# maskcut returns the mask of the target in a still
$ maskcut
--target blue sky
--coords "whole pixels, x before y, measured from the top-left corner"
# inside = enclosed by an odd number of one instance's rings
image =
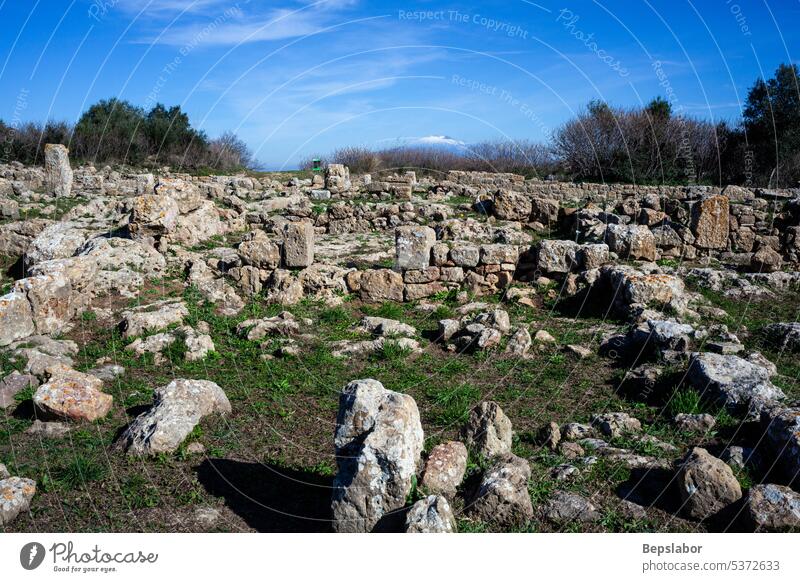
[[[656,95],[668,96],[676,110],[715,120],[738,118],[748,88],[758,76],[771,75],[780,62],[797,62],[800,0],[658,0],[433,2],[203,0],[0,0],[0,117],[8,123],[49,118],[75,121],[86,107],[100,99],[116,96],[145,107],[157,102],[182,105],[194,123],[213,137],[230,128],[241,136],[266,168],[292,168],[300,158],[344,145],[380,146],[401,143],[472,142],[504,138],[546,140],[550,132],[593,98],[628,107],[646,102]]]

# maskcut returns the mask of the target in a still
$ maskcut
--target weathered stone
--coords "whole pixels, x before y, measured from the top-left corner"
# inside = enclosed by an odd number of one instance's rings
[[[314,228],[312,223],[308,222],[291,222],[284,225],[283,236],[283,256],[284,266],[292,268],[308,267],[314,262]]]
[[[458,441],[448,441],[434,447],[428,456],[420,484],[426,492],[453,498],[465,475],[468,455],[465,445]]]
[[[773,484],[759,484],[751,488],[746,500],[746,508],[747,516],[752,525],[759,530],[772,531],[795,531],[800,528],[800,494],[785,486]]]
[[[400,322],[396,320],[379,317],[373,317],[367,316],[362,319],[359,325],[360,328],[369,333],[378,336],[405,336],[412,337],[416,335],[417,331],[413,326]]]
[[[0,409],[5,409],[15,404],[15,395],[24,390],[39,387],[39,382],[36,377],[30,374],[22,374],[15,370],[0,381]]]
[[[511,452],[512,438],[512,424],[498,404],[492,401],[486,401],[479,404],[472,410],[468,421],[461,431],[468,447],[474,448],[476,452],[488,458],[505,454]]]
[[[511,336],[506,347],[506,352],[512,354],[520,356],[527,354],[532,345],[532,339],[528,330],[524,327],[519,327]]]
[[[150,409],[139,416],[128,426],[115,445],[131,455],[149,455],[175,451],[204,416],[214,413],[225,414],[231,412],[231,405],[222,389],[214,382],[202,380],[175,379],[167,385],[156,389],[154,393],[154,404]]]
[[[710,398],[736,412],[743,412],[755,416],[765,405],[773,403],[785,397],[784,393],[770,381],[769,370],[734,355],[723,355],[708,352],[692,354],[687,379],[700,393]]]
[[[1,297],[0,298],[0,346],[5,346],[15,341],[29,336],[35,333],[36,329],[33,320],[31,306],[25,293],[21,291],[13,291]]]
[[[589,523],[599,519],[600,514],[592,503],[587,499],[579,494],[563,491],[556,491],[542,509],[542,514],[545,519],[554,524],[562,526],[574,523]]]
[[[641,259],[649,261],[656,261],[657,253],[655,242],[655,238],[647,226],[641,225],[631,225],[609,224],[606,231],[608,245],[610,250],[618,254],[621,258],[630,259]]]
[[[406,517],[406,533],[452,533],[456,531],[456,524],[454,515],[446,498],[436,495],[430,495],[414,504],[409,510]]]
[[[751,270],[758,273],[772,273],[780,270],[783,264],[783,259],[777,251],[767,246],[761,246],[752,256],[750,263]]]
[[[389,269],[380,269],[374,270],[364,271],[360,279],[360,296],[362,300],[368,303],[382,303],[388,301],[402,302],[404,286],[401,274]]]
[[[704,448],[694,447],[683,461],[676,477],[681,497],[683,510],[689,516],[695,519],[703,520],[711,517],[738,500],[742,498],[742,490],[730,467],[718,458],[712,456]]]
[[[123,337],[128,338],[141,335],[147,331],[155,331],[166,328],[170,325],[182,322],[184,317],[189,315],[188,309],[183,301],[164,300],[149,305],[145,305],[123,312],[123,318],[120,326],[123,333]]]
[[[575,241],[565,240],[548,240],[541,241],[538,253],[538,267],[544,273],[568,273],[578,267],[577,258],[580,247]]]
[[[703,433],[712,430],[716,423],[716,419],[711,415],[706,413],[698,414],[694,414],[680,413],[675,416],[673,420],[679,431]]]
[[[30,506],[30,502],[35,494],[36,490],[36,482],[30,479],[17,477],[10,477],[0,480],[0,525],[6,525],[11,523],[20,513],[27,512]]]
[[[52,194],[57,197],[71,197],[73,180],[73,172],[70,166],[69,159],[69,151],[66,146],[59,144],[45,144],[44,150],[45,176],[45,183],[48,193]]]
[[[333,484],[332,510],[334,530],[338,532],[368,532],[373,530],[386,515],[404,506],[406,498],[411,489],[423,446],[424,437],[416,404],[410,396],[387,390],[377,380],[368,379],[351,382],[341,392],[334,440],[337,458],[338,471]]]
[[[281,250],[280,246],[268,237],[263,231],[255,230],[248,239],[239,244],[237,251],[243,263],[261,269],[270,270],[275,269],[279,266],[281,258]]]
[[[397,270],[416,269],[425,269],[430,265],[431,257],[431,250],[436,241],[436,233],[432,228],[424,226],[402,226],[395,229],[395,266]]]
[[[633,433],[641,431],[641,424],[639,420],[625,413],[606,413],[593,416],[592,421],[592,425],[598,428],[602,434],[612,438],[615,438],[627,433]]]
[[[707,249],[724,249],[727,245],[730,227],[729,222],[729,198],[721,194],[704,198],[692,205],[692,231],[695,237],[695,246]]]
[[[493,205],[494,215],[501,220],[527,221],[532,211],[532,204],[530,198],[524,194],[507,190],[499,190],[495,196]]]
[[[103,383],[99,378],[73,370],[63,365],[51,371],[51,378],[34,392],[33,401],[36,406],[46,418],[52,418],[76,421],[93,421],[107,415],[111,408],[113,400],[112,396],[101,391]]]
[[[54,274],[29,277],[16,281],[13,288],[14,292],[24,294],[30,305],[31,315],[37,334],[50,334],[58,332],[64,329],[75,314],[76,306],[73,301],[73,290],[69,279],[61,275]]]
[[[176,228],[180,211],[177,203],[172,197],[147,194],[133,198],[129,226],[130,236],[136,240],[152,241],[153,237],[160,237],[172,231]]]
[[[506,527],[524,524],[533,517],[533,509],[527,485],[532,472],[527,461],[512,454],[508,453],[497,458],[495,462],[484,474],[474,494],[467,504],[466,511],[471,515],[483,521]]]
[[[472,245],[461,243],[457,243],[452,246],[449,255],[454,264],[463,268],[469,268],[477,266],[480,260],[480,251],[478,247]]]

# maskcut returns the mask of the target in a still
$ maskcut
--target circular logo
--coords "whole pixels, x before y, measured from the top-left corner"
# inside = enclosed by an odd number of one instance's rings
[[[45,549],[43,545],[37,542],[30,542],[23,546],[20,552],[20,562],[23,568],[27,570],[33,570],[40,566],[45,557]]]

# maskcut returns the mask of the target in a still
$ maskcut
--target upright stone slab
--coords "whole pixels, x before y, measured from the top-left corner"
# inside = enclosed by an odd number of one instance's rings
[[[345,387],[340,396],[336,430],[334,438],[338,469],[333,485],[332,505],[334,530],[338,532],[371,532],[386,515],[402,508],[411,489],[419,462],[424,440],[418,409],[413,397],[385,389],[381,383],[372,379],[353,381]]]
[[[310,266],[314,260],[314,226],[309,222],[289,222],[284,227],[284,233],[283,254],[284,266],[288,268],[294,268],[298,267],[302,268]]]
[[[721,194],[704,198],[692,206],[692,231],[696,238],[695,246],[707,249],[725,249],[727,244],[730,226],[729,221],[729,198]]]
[[[419,270],[427,268],[430,263],[431,250],[436,241],[436,233],[431,227],[410,225],[398,227],[395,232],[396,254],[395,266],[399,270],[415,269]]]
[[[60,144],[46,144],[44,149],[45,159],[45,178],[47,191],[57,197],[70,197],[72,194],[73,173],[69,163],[68,148]]]

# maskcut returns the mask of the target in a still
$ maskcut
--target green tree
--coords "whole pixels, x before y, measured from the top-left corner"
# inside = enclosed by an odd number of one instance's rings
[[[800,178],[800,85],[798,81],[798,69],[796,65],[781,64],[776,71],[774,77],[766,80],[758,79],[749,91],[743,115],[743,122],[746,138],[753,156],[754,171],[761,175],[761,179],[774,186],[795,186]]]

